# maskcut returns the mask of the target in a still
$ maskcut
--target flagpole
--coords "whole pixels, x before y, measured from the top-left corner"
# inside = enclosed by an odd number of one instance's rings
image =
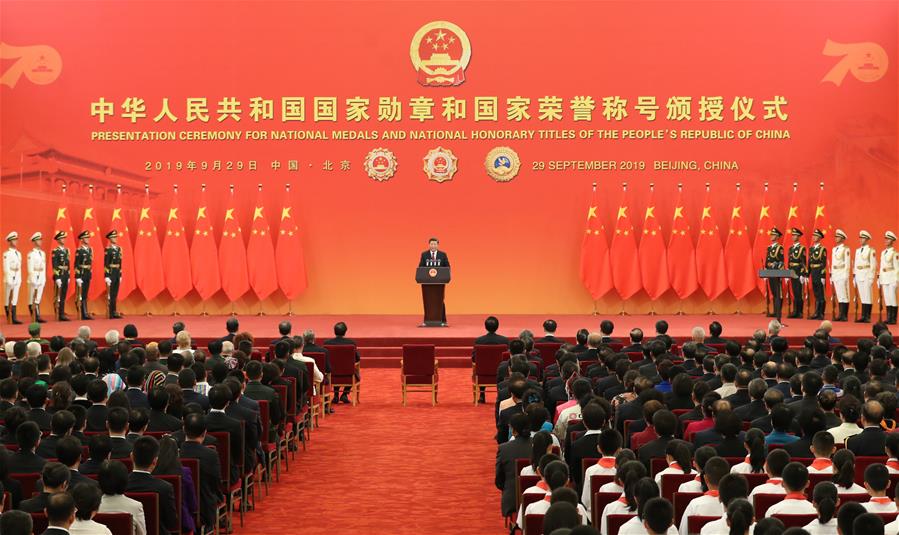
[[[177,209],[178,189],[178,184],[173,184],[174,199],[173,199],[172,203]],[[180,315],[177,309],[177,300],[173,300],[172,311],[172,316],[178,316]]]
[[[147,206],[149,206],[149,189],[150,187],[148,183],[145,183],[144,187],[145,189],[145,194],[147,202]],[[149,317],[151,314],[148,307],[145,311],[145,316]]]
[[[595,316],[599,315],[599,312],[597,306],[597,302],[594,298],[594,300],[592,300],[592,304],[593,308],[592,315]],[[597,187],[597,182],[593,182],[592,184],[592,188],[593,198],[595,198],[595,195]]]
[[[713,315],[715,314],[711,300],[709,300],[708,303],[708,308],[707,315]],[[705,182],[707,197],[708,199],[708,195],[710,192],[710,182]],[[700,227],[702,224],[702,222],[700,222]],[[720,236],[719,239],[720,241]]]
[[[678,299],[678,309],[675,315],[681,316],[684,315],[683,306],[683,299]],[[683,185],[680,181],[677,185],[678,191],[679,199],[681,199]],[[669,244],[670,247],[670,241]],[[672,230],[673,232],[673,227]],[[673,283],[672,286],[673,288]]]
[[[740,299],[736,299],[736,309],[735,314],[737,315],[741,315],[742,313],[740,309]],[[738,197],[741,187],[741,186],[740,182],[736,182],[736,189],[738,193]],[[733,218],[732,216],[731,225],[732,223]],[[741,214],[741,218],[742,220],[742,216]],[[748,235],[748,230],[747,233]]]
[[[206,309],[206,299],[201,299],[201,311],[200,316],[208,316],[208,313]],[[206,183],[201,183],[201,194],[203,199],[206,199],[205,195],[206,187]],[[195,220],[195,231],[197,223]],[[193,239],[196,239],[196,235],[195,235]]]
[[[263,311],[263,302],[260,298],[259,303],[259,310],[257,314],[257,316],[263,316],[265,315]],[[262,200],[261,198],[262,190],[263,186],[262,183],[258,183],[257,188],[258,186],[258,193],[260,197],[260,201]]]
[[[122,186],[121,184],[116,184],[116,190],[117,194],[116,203],[117,205],[121,206],[121,202]],[[124,314],[119,313],[120,316],[124,317]],[[124,265],[123,265],[121,269],[124,269]],[[132,249],[132,255],[133,253],[133,247]],[[124,239],[128,239],[127,237]]]
[[[621,309],[618,315],[623,316],[624,316],[628,315],[625,310],[625,300],[621,298]],[[623,200],[624,198],[626,193],[627,187],[627,182],[622,182]],[[616,226],[617,228],[617,224],[616,222]]]
[[[232,299],[230,303],[231,305],[231,314],[232,316],[236,316],[235,305],[234,301]],[[234,185],[232,182],[229,186],[230,193],[231,197],[231,201],[233,204]]]
[[[655,316],[656,314],[654,308],[654,301],[652,298],[650,301],[650,307],[649,316]],[[654,200],[654,183],[650,181],[649,185],[650,189],[651,199]],[[646,218],[644,216],[644,227],[646,223]],[[641,242],[642,244],[642,237]],[[667,270],[667,264],[666,267]]]
[[[285,187],[286,191],[286,195],[285,196],[288,203],[290,202],[290,187],[291,187],[290,183],[286,183]],[[288,298],[287,301],[288,310],[287,312],[287,316],[292,316],[292,299]],[[283,224],[279,222],[279,225]],[[277,267],[277,262],[276,265]]]

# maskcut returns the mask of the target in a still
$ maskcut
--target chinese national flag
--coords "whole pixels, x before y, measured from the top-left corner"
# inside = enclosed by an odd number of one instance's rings
[[[692,240],[690,227],[684,214],[684,209],[682,193],[679,192],[677,201],[675,205],[671,235],[668,245],[667,258],[668,277],[671,285],[679,299],[684,299],[695,292],[698,287],[697,271],[694,245]]]
[[[174,300],[179,300],[189,293],[192,287],[191,266],[187,260],[190,254],[183,222],[179,214],[179,208],[177,192],[168,211],[165,237],[163,241],[162,254],[166,287]]]
[[[190,249],[190,260],[193,285],[202,300],[206,300],[213,296],[221,287],[217,248],[214,239],[214,234],[211,221],[207,214],[206,194],[203,190],[197,212],[194,233]]]
[[[233,193],[229,198],[229,204],[225,214],[222,235],[218,253],[222,288],[230,301],[235,301],[249,290],[249,278],[247,268],[247,257],[241,228],[235,214],[234,199]]]
[[[92,250],[92,284],[90,285],[88,299],[95,299],[102,295],[106,290],[106,286],[103,282],[104,276],[104,255],[105,249],[101,235],[97,218],[98,214],[94,203],[92,192],[88,206],[84,211],[82,227],[82,231],[90,231],[89,243]]]
[[[137,235],[134,248],[136,284],[146,299],[151,300],[157,296],[165,287],[162,258],[156,225],[152,218],[149,195],[147,195],[143,206],[140,211]]]
[[[610,250],[610,262],[615,288],[622,299],[628,299],[638,292],[642,287],[637,246],[633,225],[628,214],[627,194],[626,189],[622,193],[622,197],[617,212],[615,228]]]
[[[589,292],[593,300],[597,300],[608,292],[612,287],[612,275],[609,257],[609,250],[604,227],[597,216],[598,204],[595,185],[588,210],[586,230],[582,240],[580,256],[580,275],[582,283]]]
[[[816,205],[814,224],[814,229],[819,229],[824,233],[824,237],[821,241],[821,244],[829,254],[832,250],[834,245],[833,228],[830,224],[829,219],[829,215],[826,209],[826,205],[824,187],[822,182],[820,189],[818,201]],[[830,297],[832,290],[832,285],[828,284],[829,278],[829,272],[828,270],[824,286],[826,295]]]
[[[69,210],[67,196],[64,191],[63,199],[58,208],[54,225],[54,235],[61,231],[66,233],[67,235],[64,241],[65,246],[69,251],[69,273],[70,281],[69,281],[67,297],[71,297],[75,292],[75,285],[71,280],[73,273],[73,264],[76,245],[76,239],[70,218],[68,214]],[[53,281],[47,280],[48,284],[55,284]],[[53,248],[57,246],[54,243]]]
[[[748,228],[742,213],[743,209],[743,201],[742,192],[738,189],[736,201],[732,210],[729,233],[725,245],[725,256],[728,284],[736,299],[742,299],[756,287],[756,276],[754,272],[751,247]]]
[[[670,287],[665,246],[659,222],[655,212],[656,208],[653,189],[651,191],[650,200],[645,212],[642,235],[639,247],[639,260],[641,277],[644,288],[651,300],[655,300],[667,291]]]
[[[797,187],[794,183],[794,187],[792,197],[789,208],[786,228],[784,232],[784,245],[787,255],[792,242],[791,229],[796,228],[803,232],[803,236],[799,238],[799,242],[804,244],[807,240],[804,227],[799,216],[798,209],[799,209]]]
[[[770,244],[769,232],[774,226],[772,218],[770,214],[770,205],[768,199],[767,184],[765,190],[760,209],[756,233],[752,252],[754,269],[757,274],[759,270],[764,268],[768,245]],[[766,292],[767,280],[759,277],[756,280],[757,289],[764,295]]]
[[[281,210],[275,257],[275,261],[279,286],[288,300],[293,299],[305,290],[307,286],[307,280],[304,257],[300,235],[295,216],[292,212],[292,206],[289,197]]]
[[[278,287],[274,248],[270,231],[270,227],[264,212],[264,204],[261,192],[259,190],[254,210],[251,232],[247,249],[247,262],[250,285],[259,299],[263,300],[272,294]]]
[[[700,286],[709,299],[713,300],[720,296],[728,287],[723,249],[718,227],[714,220],[710,203],[710,194],[707,189],[700,224],[700,233],[696,248],[696,260],[698,279]]]
[[[121,206],[121,197],[118,201],[119,206],[113,209],[112,219],[110,227],[118,232],[118,243],[122,252],[122,262],[120,283],[118,295],[119,301],[124,300],[136,288],[135,269],[135,263],[130,231],[126,219],[125,221],[126,212]]]

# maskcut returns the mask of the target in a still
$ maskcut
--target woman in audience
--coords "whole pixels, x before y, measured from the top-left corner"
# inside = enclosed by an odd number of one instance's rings
[[[759,534],[758,530],[750,531],[753,524],[754,512],[753,507],[748,500],[742,499],[735,499],[728,505],[726,513],[727,523],[729,530],[728,535],[740,535]],[[766,531],[765,533],[772,534],[774,531]]]
[[[667,444],[665,453],[668,466],[663,470],[657,473],[655,477],[655,481],[657,485],[661,486],[661,479],[663,475],[671,473],[682,474],[697,473],[691,469],[691,455],[690,450],[685,442],[678,440],[672,440]]]
[[[552,462],[561,460],[556,454],[548,453],[542,456],[538,464],[537,473],[541,478],[536,484],[522,491],[522,495],[529,494],[536,494],[549,495],[551,491],[550,487],[544,474],[547,466]],[[523,504],[519,505],[517,518],[520,522],[524,522],[522,516],[524,513]]]
[[[744,447],[747,453],[744,462],[734,465],[731,470],[732,473],[763,473],[767,450],[765,443],[765,435],[759,428],[752,428],[745,433],[744,440]]]
[[[114,460],[103,461],[98,477],[100,489],[103,493],[98,511],[102,513],[128,513],[132,515],[132,521],[133,535],[147,535],[144,511],[141,503],[124,495],[127,488],[129,475],[128,470],[122,462]]]
[[[551,434],[545,431],[540,431],[533,436],[532,441],[532,446],[531,463],[520,470],[520,476],[532,476],[537,475],[537,470],[540,459],[547,454],[552,453],[552,449],[553,443]]]
[[[742,427],[742,423],[739,417],[735,415],[731,410],[720,411],[716,416],[715,430],[724,438],[714,447],[720,457],[738,457],[742,455],[745,450],[744,441],[740,436]]]
[[[598,489],[598,492],[611,493],[623,493],[623,477],[621,473],[621,470],[624,465],[630,461],[636,460],[636,456],[632,450],[628,449],[621,449],[615,457],[615,463],[616,471],[612,482],[606,483]],[[589,505],[585,504],[588,508],[589,511]]]
[[[47,412],[54,413],[60,410],[64,410],[69,407],[75,396],[73,389],[68,382],[63,381],[61,382],[56,382],[49,391],[49,404],[47,407]]]
[[[836,486],[838,494],[866,494],[866,490],[861,486],[854,482],[855,470],[855,456],[853,452],[845,448],[837,451],[832,458],[835,472],[832,481]]]
[[[96,485],[89,483],[79,483],[72,489],[71,494],[75,504],[76,510],[75,521],[69,528],[69,535],[113,535],[108,527],[93,520],[101,504],[102,492]]]
[[[13,406],[6,410],[4,417],[4,422],[2,434],[0,440],[4,444],[17,444],[16,437],[16,431],[21,424],[28,420],[28,415],[25,409],[20,406]]]
[[[151,370],[148,374],[144,381],[143,387],[143,391],[147,393],[151,392],[155,387],[165,387],[165,373],[160,370]]]
[[[812,498],[812,502],[818,514],[818,518],[803,527],[810,535],[837,535],[837,522],[835,514],[839,500],[836,486],[830,482],[819,482],[814,488]]]
[[[167,414],[175,417],[181,419],[183,415],[183,394],[180,386],[176,383],[170,383],[165,386],[165,390],[169,395],[169,402],[166,410]]]
[[[61,367],[68,366],[75,361],[75,354],[71,349],[67,347],[63,347],[58,352],[56,361],[53,367]]]
[[[608,533],[607,520],[608,516],[612,514],[631,514],[635,509],[635,503],[633,499],[635,486],[638,481],[647,476],[647,471],[644,465],[638,461],[628,461],[621,468],[616,475],[616,482],[620,483],[624,491],[619,499],[606,505],[601,516],[601,522],[600,533],[603,535],[616,535]]]
[[[181,464],[179,457],[179,450],[176,442],[171,436],[164,436],[159,441],[159,453],[156,467],[153,472],[156,475],[175,475],[180,476],[182,501],[181,508],[181,518],[182,532],[186,533],[195,531],[195,519],[198,509],[191,470]]]
[[[781,535],[785,532],[785,527],[782,521],[772,517],[767,517],[759,520],[754,526],[751,531],[752,535]]]
[[[678,488],[678,492],[685,493],[695,493],[704,492],[708,490],[705,483],[704,474],[704,468],[709,459],[717,456],[715,449],[710,446],[702,446],[695,451],[693,461],[693,466],[697,474],[693,480],[682,483]]]
[[[646,505],[651,499],[660,497],[660,491],[658,486],[650,477],[646,477],[639,480],[634,486],[632,496],[627,496],[629,512],[636,512],[636,516],[631,519],[622,525],[618,533],[620,535],[643,535],[647,533],[644,523],[647,519],[645,515],[646,509]],[[669,525],[667,532],[668,535],[677,535],[677,530],[673,525]]]

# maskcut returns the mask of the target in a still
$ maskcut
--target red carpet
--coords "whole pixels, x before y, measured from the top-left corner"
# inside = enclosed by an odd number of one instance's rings
[[[438,406],[431,407],[429,393],[411,393],[407,407],[402,407],[399,371],[394,369],[363,369],[363,386],[360,406],[336,405],[335,410],[312,435],[307,452],[299,451],[288,472],[282,472],[281,482],[271,485],[271,491],[246,518],[245,527],[236,529],[237,535],[273,535],[279,533],[301,533],[305,535],[394,535],[436,533],[481,535],[504,532],[500,513],[500,493],[493,485],[496,445],[492,436],[493,422],[492,403],[475,407],[471,402],[470,371],[458,369],[441,370]]]

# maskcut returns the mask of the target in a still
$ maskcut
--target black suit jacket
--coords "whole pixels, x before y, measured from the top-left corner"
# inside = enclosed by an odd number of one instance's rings
[[[240,420],[233,418],[222,412],[211,411],[207,417],[207,427],[208,431],[217,432],[228,432],[230,439],[230,454],[231,458],[230,475],[230,481],[235,482],[239,480],[238,464],[244,461],[244,453],[245,449],[243,437],[244,433],[243,427]]]
[[[19,505],[19,509],[27,513],[44,513],[50,493],[42,492],[38,494],[38,495],[28,499],[23,500]]]
[[[130,387],[124,392],[129,401],[131,409],[138,408],[144,408],[149,409],[149,404],[147,395],[139,388],[132,388]]]
[[[102,465],[102,461],[92,459],[88,459],[79,465],[79,469],[78,471],[82,474],[91,475],[98,474]]]
[[[36,423],[37,423],[41,431],[48,431],[50,428],[51,415],[44,408],[33,408],[28,411],[27,419]]]
[[[438,250],[435,254],[438,267],[450,267],[450,264],[448,260],[448,257],[445,252]],[[432,256],[430,250],[426,250],[421,253],[419,267],[430,267],[429,264],[431,262]]]
[[[857,456],[883,456],[886,436],[885,432],[879,427],[865,427],[862,432],[846,439],[846,448],[853,452]]]
[[[507,337],[493,333],[489,333],[489,332],[475,339],[473,345],[508,345],[509,341]],[[475,359],[475,353],[473,348],[472,355],[472,361],[476,360]]]
[[[510,433],[509,426],[512,417],[516,414],[522,413],[524,409],[522,403],[519,402],[500,411],[498,417],[496,439],[498,444],[502,444],[508,441]]]
[[[10,473],[40,473],[47,462],[45,458],[39,456],[32,452],[26,452],[18,451],[8,457],[8,464]]]
[[[181,457],[198,459],[200,466],[200,479],[199,483],[200,491],[199,510],[202,521],[205,526],[214,526],[215,522],[217,504],[222,501],[221,484],[221,469],[217,454],[211,449],[203,445],[193,442],[185,442],[181,447]]]
[[[178,523],[173,487],[170,483],[156,478],[150,474],[143,472],[130,472],[126,489],[127,492],[153,492],[159,494],[159,535],[167,535],[167,531],[177,532],[181,529]]]
[[[111,459],[122,459],[130,456],[134,444],[125,438],[119,437],[111,437],[110,441],[111,443]]]
[[[748,404],[751,402],[751,398],[749,394],[748,389],[744,388],[739,389],[733,394],[724,398],[726,400],[730,402],[733,409],[735,409]]]
[[[665,451],[669,442],[675,439],[671,436],[666,436],[664,437],[660,437],[649,442],[640,447],[637,452],[640,460],[646,467],[649,471],[652,458],[665,458]]]
[[[149,418],[148,425],[146,430],[150,432],[172,432],[181,429],[182,423],[179,419],[160,411],[152,410],[149,413]]]
[[[106,431],[106,421],[108,413],[108,408],[104,405],[98,405],[96,404],[89,407],[86,412],[86,431],[99,432]]]
[[[59,436],[53,435],[48,435],[46,438],[42,438],[35,452],[39,457],[46,459],[57,458],[56,449],[56,445],[60,438]]]
[[[743,421],[752,421],[767,415],[767,411],[763,400],[755,400],[734,409],[733,413]]]
[[[583,487],[583,476],[582,459],[600,456],[597,449],[599,434],[595,433],[591,434],[585,434],[573,442],[570,448],[570,452],[567,458],[571,477],[577,488],[578,496],[581,492]]]
[[[252,471],[256,463],[256,449],[259,444],[259,433],[257,427],[257,415],[252,411],[233,403],[226,408],[226,415],[234,419],[244,422],[244,464],[246,472]]]
[[[209,401],[207,396],[200,394],[196,392],[191,389],[182,389],[183,405],[187,405],[189,403],[194,403],[198,404],[202,407],[204,411],[209,411],[210,407]]]
[[[49,527],[40,535],[68,535],[69,532],[61,528],[53,527]]]
[[[532,448],[530,438],[522,436],[500,444],[497,450],[495,468],[495,487],[502,490],[501,507],[503,516],[511,515],[515,512],[516,502],[516,477],[518,473],[516,459],[523,458],[530,458]]]
[[[273,433],[281,423],[283,416],[281,406],[280,398],[275,390],[269,386],[264,385],[258,381],[249,381],[246,386],[244,392],[244,396],[258,401],[263,399],[269,403],[269,412],[271,427]]]

